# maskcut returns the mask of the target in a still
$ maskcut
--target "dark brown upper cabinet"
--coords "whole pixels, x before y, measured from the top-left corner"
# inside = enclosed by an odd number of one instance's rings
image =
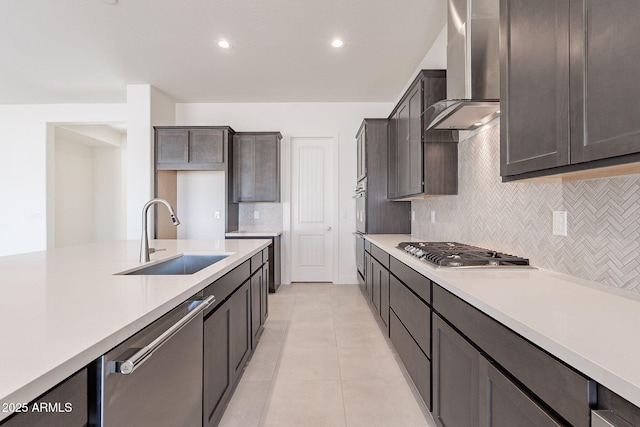
[[[225,142],[228,138],[228,128],[224,127],[156,127],[155,137],[156,141],[156,164],[158,170],[224,170],[226,161]]]
[[[367,176],[367,166],[366,139],[365,141],[366,136],[364,131],[361,127],[361,129],[357,135],[357,180],[358,182]]]
[[[640,123],[637,119],[640,108],[640,88],[635,81],[640,70],[635,41],[640,37],[640,9],[635,1],[627,0],[605,3],[593,0],[542,0],[534,3],[524,0],[501,0],[500,13],[501,57],[501,173],[504,181],[567,173],[640,161]]]
[[[224,189],[225,195],[225,230],[229,232],[238,230],[239,205],[232,202],[231,197],[233,186],[232,174],[230,161],[233,157],[233,151],[232,140],[235,132],[230,126],[197,126],[193,127],[179,126],[155,126],[154,196],[165,199],[175,207],[177,206],[177,179],[179,171],[215,171],[224,172],[226,181]],[[175,239],[177,235],[176,227],[171,224],[169,218],[165,215],[157,215],[157,210],[154,210],[155,220],[155,238],[168,239]],[[208,197],[208,194],[202,194],[201,197]]]
[[[239,132],[234,135],[233,142],[233,202],[280,202],[280,142],[282,137],[279,132]]]
[[[358,218],[366,226],[358,231],[374,234],[387,233],[410,234],[411,229],[410,214],[411,202],[400,202],[392,201],[387,198],[388,182],[387,166],[388,162],[388,128],[389,120],[368,118],[363,120],[356,137],[358,150],[358,171],[366,170],[366,197],[357,199],[356,206],[361,202],[364,206],[364,214],[367,218]]]
[[[457,194],[457,131],[425,131],[424,110],[435,102],[446,98],[446,70],[422,70],[411,85],[389,117],[388,152],[388,187],[387,194],[390,199],[407,199],[438,195]]]

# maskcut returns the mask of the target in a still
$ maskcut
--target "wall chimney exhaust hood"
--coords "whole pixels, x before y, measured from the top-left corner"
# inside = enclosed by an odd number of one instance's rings
[[[500,113],[500,90],[499,21],[499,0],[448,0],[447,79],[447,99],[434,104],[425,111],[426,130],[473,130],[497,118]]]

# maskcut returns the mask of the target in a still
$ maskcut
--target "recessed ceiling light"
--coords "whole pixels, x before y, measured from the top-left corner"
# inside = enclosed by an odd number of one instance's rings
[[[344,44],[344,42],[340,39],[334,39],[333,41],[332,39],[331,45],[335,48],[339,48],[343,46]]]
[[[221,40],[218,42],[218,46],[224,49],[229,49],[231,46],[229,42],[225,40]]]

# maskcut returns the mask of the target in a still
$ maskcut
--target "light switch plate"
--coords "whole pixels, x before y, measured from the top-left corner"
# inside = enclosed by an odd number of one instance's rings
[[[430,219],[431,223],[435,223],[436,222],[435,215],[436,217],[436,213],[433,209],[430,213]]]
[[[567,236],[567,211],[553,211],[553,227],[552,229],[553,235],[560,236]]]

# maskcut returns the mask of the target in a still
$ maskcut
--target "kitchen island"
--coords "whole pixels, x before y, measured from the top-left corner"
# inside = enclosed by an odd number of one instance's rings
[[[270,266],[268,274],[269,290],[270,293],[276,293],[281,283],[281,260],[282,230],[273,230],[247,231],[240,230],[232,232],[227,232],[224,236],[228,239],[252,239],[263,238],[271,240],[271,244],[269,247],[269,266]]]
[[[0,356],[0,407],[23,402],[29,402],[164,315],[215,281],[267,247],[272,241],[260,239],[256,240],[154,240],[150,246],[166,249],[152,255],[150,264],[181,254],[228,254],[226,258],[191,275],[117,275],[139,266],[139,241],[121,241],[97,243],[4,257],[0,257],[0,319],[3,326],[0,336],[1,347]],[[0,411],[0,421],[9,416],[11,412]]]
[[[396,247],[400,242],[425,240],[405,235],[365,235],[366,240],[391,258],[391,273],[397,260],[428,280],[413,283],[413,292],[426,286],[426,302],[434,306],[434,323],[437,313],[449,322],[475,333],[474,325],[468,326],[469,319],[479,319],[488,324],[487,320],[471,311],[477,310],[533,344],[529,351],[533,354],[539,348],[579,373],[625,399],[636,407],[640,406],[640,368],[636,362],[640,347],[635,327],[640,321],[640,297],[632,293],[552,271],[541,269],[474,269],[436,268],[409,255]],[[455,305],[455,317],[449,318],[442,314],[452,300]],[[600,407],[606,391],[598,386],[597,406]],[[494,341],[500,343],[495,357],[502,355],[504,341]],[[464,308],[465,318],[457,318],[465,303],[474,308]],[[587,399],[587,388],[579,392]],[[517,354],[516,349],[509,346],[510,353]],[[436,352],[435,336],[432,351]],[[487,342],[488,349],[494,344]],[[455,297],[446,297],[447,292]],[[440,330],[434,327],[434,334]],[[589,404],[595,407],[596,401]],[[525,366],[531,370],[534,366]],[[434,368],[434,376],[438,370]]]

